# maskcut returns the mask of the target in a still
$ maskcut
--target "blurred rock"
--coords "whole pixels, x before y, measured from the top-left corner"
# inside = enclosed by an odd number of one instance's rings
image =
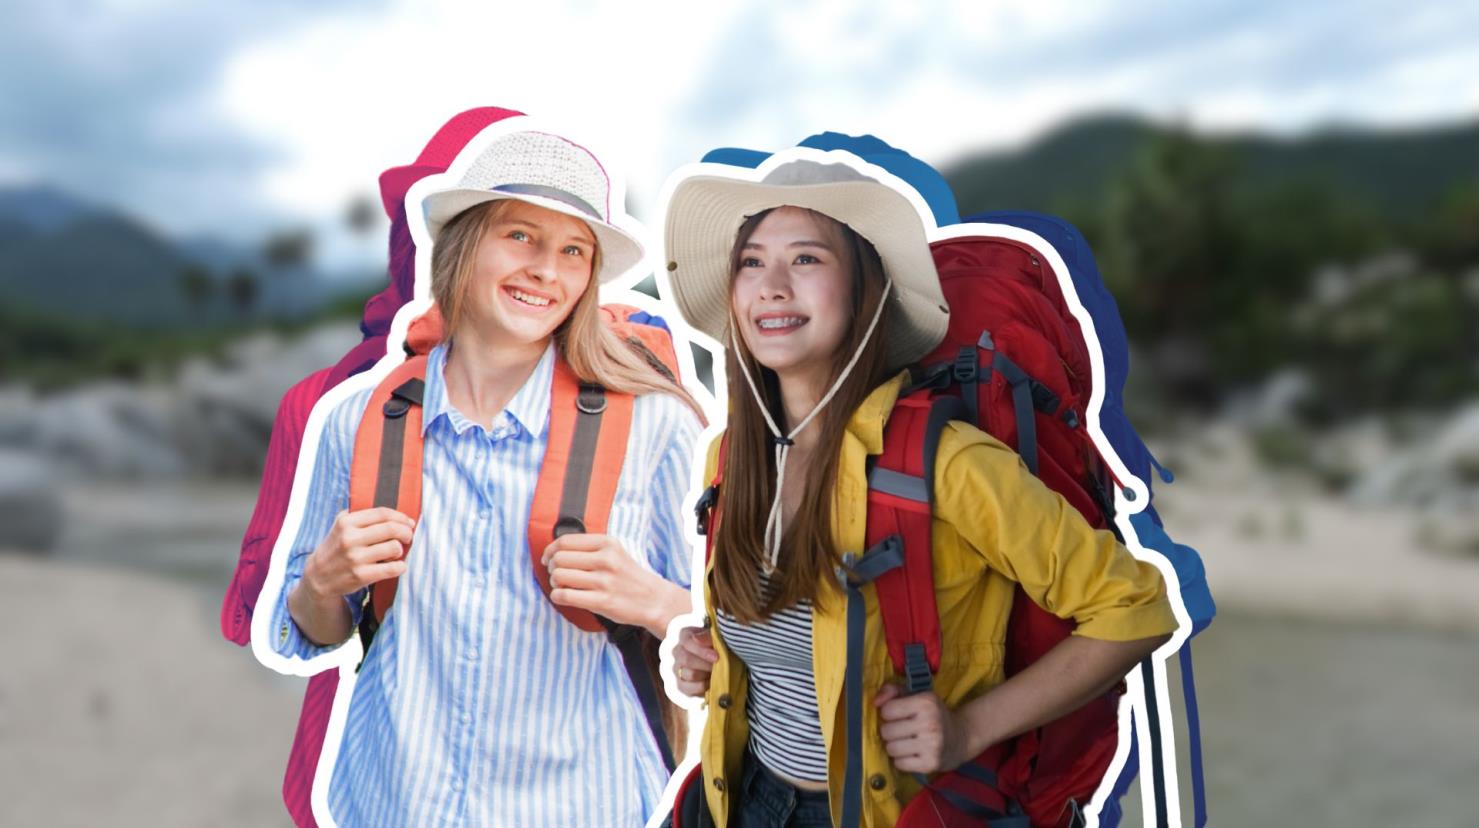
[[[1390,462],[1396,450],[1386,424],[1379,417],[1366,417],[1331,430],[1312,434],[1311,469],[1331,492],[1347,492],[1370,471]]]
[[[284,392],[302,377],[335,362],[360,339],[358,332],[351,324],[320,328],[289,341],[272,334],[256,334],[231,347],[221,359],[191,358],[169,384],[130,385],[115,381],[99,383],[40,398],[23,388],[0,389],[0,446],[25,447],[41,454],[62,473],[115,479],[176,478],[193,474],[251,474],[261,467],[277,406]]]
[[[5,387],[0,389],[0,445],[28,445],[33,441],[36,416],[37,397],[29,387]]]
[[[1295,422],[1300,409],[1308,400],[1313,391],[1313,385],[1307,373],[1296,368],[1286,368],[1277,372],[1251,391],[1237,396],[1229,401],[1225,410],[1225,416],[1239,426],[1252,429],[1261,429],[1287,425]]]
[[[1479,511],[1479,402],[1472,403],[1432,428],[1428,436],[1364,472],[1351,491],[1352,499],[1359,504],[1413,506],[1437,514],[1465,515]]]
[[[65,472],[120,478],[177,476],[186,470],[185,459],[173,444],[170,435],[172,396],[167,389],[131,387],[115,382],[85,387],[43,399],[36,408],[32,446],[45,454]]]
[[[62,504],[55,477],[51,472],[46,458],[36,453],[0,448],[0,526],[4,527],[5,534],[0,547],[30,552],[45,552],[52,549],[62,529]]]

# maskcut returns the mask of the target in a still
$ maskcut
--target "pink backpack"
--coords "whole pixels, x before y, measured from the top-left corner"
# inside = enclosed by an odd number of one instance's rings
[[[413,164],[386,170],[379,178],[383,206],[391,222],[389,237],[389,286],[367,302],[361,328],[366,338],[333,366],[308,375],[285,394],[275,419],[257,504],[244,537],[237,569],[224,598],[221,616],[222,633],[229,640],[245,647],[249,642],[252,615],[268,569],[271,553],[284,521],[307,419],[317,399],[348,377],[370,368],[386,353],[386,336],[396,311],[413,296],[415,254],[403,203],[410,186],[425,176],[444,172],[464,146],[489,124],[523,113],[494,107],[481,107],[462,112],[445,123],[426,145]],[[336,669],[310,677],[284,780],[283,799],[298,828],[316,828],[309,799],[338,682]]]

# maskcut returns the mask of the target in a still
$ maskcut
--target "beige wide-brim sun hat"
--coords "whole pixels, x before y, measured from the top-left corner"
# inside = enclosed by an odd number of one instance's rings
[[[929,246],[926,228],[935,224],[922,199],[911,200],[907,183],[847,152],[796,148],[775,154],[754,169],[711,163],[694,164],[680,171],[668,182],[664,238],[667,266],[678,307],[690,325],[729,347],[730,255],[739,228],[747,217],[767,209],[783,206],[805,207],[840,221],[875,245],[893,286],[890,298],[897,310],[886,347],[890,366],[899,367],[914,363],[934,349],[947,333],[949,314]]]
[[[494,140],[481,152],[454,186],[427,194],[422,201],[428,232],[434,241],[444,225],[460,213],[481,203],[512,198],[580,219],[591,228],[600,250],[601,268],[594,276],[598,282],[607,282],[639,266],[645,254],[637,237],[610,222],[611,184],[604,168],[589,150],[560,136],[536,131],[522,131]]]

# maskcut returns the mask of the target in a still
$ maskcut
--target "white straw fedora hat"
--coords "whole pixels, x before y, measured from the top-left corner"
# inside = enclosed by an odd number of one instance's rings
[[[562,137],[538,131],[515,132],[493,141],[481,152],[454,186],[427,194],[422,202],[429,234],[434,240],[444,225],[463,211],[484,202],[507,199],[519,200],[583,220],[595,235],[600,249],[601,269],[595,276],[599,282],[606,282],[638,266],[644,255],[642,246],[635,236],[611,223],[610,182],[603,165],[587,149]]]
[[[947,332],[949,315],[929,246],[926,228],[935,224],[922,199],[896,176],[847,152],[798,147],[774,154],[754,169],[714,163],[699,163],[679,171],[667,185],[664,239],[667,266],[678,306],[688,323],[721,343],[728,342],[730,291],[729,257],[738,230],[747,217],[776,206],[807,207],[844,223],[874,245],[893,284],[890,298],[897,310],[886,346],[890,365],[901,366],[917,361],[935,348]]]

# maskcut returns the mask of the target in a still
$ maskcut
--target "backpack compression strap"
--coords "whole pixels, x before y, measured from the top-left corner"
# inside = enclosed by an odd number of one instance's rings
[[[861,801],[861,739],[850,736],[861,731],[861,695],[865,607],[861,586],[873,580],[890,657],[897,672],[904,676],[907,693],[928,692],[939,666],[942,641],[933,581],[932,536],[934,467],[939,441],[947,422],[971,417],[969,406],[951,394],[929,400],[928,391],[911,395],[897,402],[885,428],[884,449],[869,470],[867,533],[870,549],[845,572],[848,591],[847,717],[848,753],[844,779],[842,826],[857,826],[856,809]],[[964,764],[934,784],[921,775],[915,778],[927,792],[973,818],[987,822],[995,828],[1027,828],[1028,821],[1018,804],[1000,792],[996,774],[984,756]],[[972,794],[985,788],[987,802]]]

